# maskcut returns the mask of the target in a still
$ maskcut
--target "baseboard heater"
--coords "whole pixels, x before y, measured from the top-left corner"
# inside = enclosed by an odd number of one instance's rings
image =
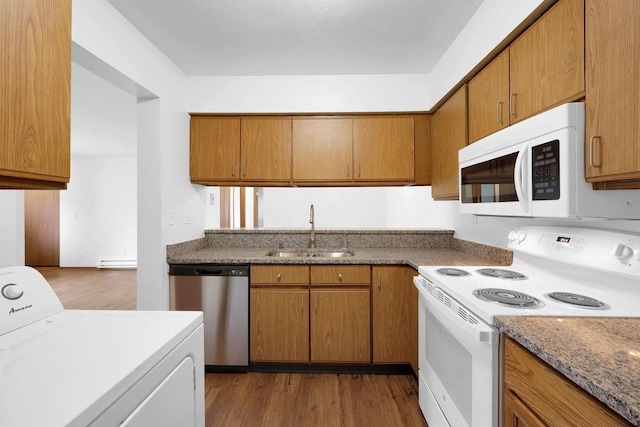
[[[104,259],[98,261],[97,268],[101,269],[112,268],[116,269],[133,268],[137,268],[137,260],[120,260]]]

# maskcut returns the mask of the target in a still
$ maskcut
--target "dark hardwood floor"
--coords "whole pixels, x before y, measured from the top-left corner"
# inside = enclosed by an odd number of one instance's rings
[[[206,373],[205,378],[205,394],[206,426],[243,427],[257,427],[304,426],[331,427],[335,426],[358,427],[396,426],[400,427],[427,426],[418,406],[417,381],[410,375],[337,374],[301,373],[250,373]],[[136,309],[136,271],[87,268],[48,268],[37,268],[49,282],[66,309],[108,309],[131,310]]]

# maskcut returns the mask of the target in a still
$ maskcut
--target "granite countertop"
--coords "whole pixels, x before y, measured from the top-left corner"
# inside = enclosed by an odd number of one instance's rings
[[[495,323],[498,328],[579,386],[636,426],[640,426],[640,332],[640,318],[603,318],[591,317],[587,318],[565,317],[497,317]]]
[[[309,230],[281,230],[245,229],[241,230],[208,230],[204,238],[167,246],[167,264],[204,264],[208,263],[235,264],[379,264],[408,265],[416,269],[422,265],[509,265],[512,261],[512,252],[506,249],[489,246],[454,238],[451,230],[428,229],[412,230],[324,230],[316,231],[317,248],[340,249],[345,248],[353,252],[354,256],[332,258],[328,257],[275,257],[265,255],[270,251],[280,247],[282,251],[292,248],[307,248],[308,242]]]

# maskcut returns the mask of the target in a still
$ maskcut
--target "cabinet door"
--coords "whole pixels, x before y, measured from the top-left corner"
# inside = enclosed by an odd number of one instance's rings
[[[414,117],[376,117],[374,118],[357,118],[353,120],[353,144],[355,176],[355,181],[414,181]]]
[[[467,145],[468,136],[467,129],[467,95],[466,86],[463,86],[436,111],[432,118],[431,129],[432,197],[438,200],[453,200],[458,199],[458,151]]]
[[[353,179],[352,142],[352,119],[342,118],[302,118],[293,120],[293,181],[349,181]]]
[[[587,58],[586,77],[587,92],[586,97],[586,178],[591,182],[624,180],[635,179],[635,183],[623,184],[620,188],[640,188],[640,80],[637,75],[640,68],[640,3],[636,0],[587,0],[586,21]]]
[[[305,289],[251,289],[251,321],[250,356],[252,362],[305,362],[309,360],[309,303],[308,299],[309,291]]]
[[[546,425],[515,396],[511,392],[507,391],[504,393],[503,408],[503,427],[543,427]]]
[[[416,363],[415,368],[417,373],[417,346],[418,336],[417,332],[418,298],[417,290],[413,284],[412,277],[416,274],[414,270],[408,267],[400,266],[373,266],[372,297],[373,363]]]
[[[234,118],[203,117],[191,117],[190,134],[190,177],[193,182],[209,180],[224,181],[238,181],[240,173],[240,118]]]
[[[474,142],[509,125],[508,105],[509,99],[509,50],[506,49],[469,82],[468,87],[469,143]]]
[[[341,289],[337,290],[315,289],[311,291],[311,361],[320,363],[349,362],[367,363],[371,362],[370,345],[370,297],[368,289]]]
[[[281,118],[242,118],[241,123],[241,146],[242,168],[241,180],[248,181],[291,181],[292,173],[292,142],[291,117]]]
[[[0,187],[21,188],[65,188],[70,176],[70,92],[71,60],[71,0],[3,0],[0,5],[0,99]]]
[[[510,63],[511,123],[518,122],[555,105],[584,97],[585,92],[584,73],[584,0],[561,0],[510,45]]]

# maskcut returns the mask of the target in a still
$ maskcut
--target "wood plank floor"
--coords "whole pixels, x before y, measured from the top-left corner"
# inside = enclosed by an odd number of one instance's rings
[[[205,378],[206,427],[255,427],[306,426],[331,427],[335,426],[356,427],[396,426],[400,427],[427,426],[418,406],[417,385],[416,379],[410,375],[320,374],[299,373],[206,373]],[[136,271],[87,268],[47,268],[38,269],[49,282],[66,309],[108,309],[131,310],[136,309]]]

